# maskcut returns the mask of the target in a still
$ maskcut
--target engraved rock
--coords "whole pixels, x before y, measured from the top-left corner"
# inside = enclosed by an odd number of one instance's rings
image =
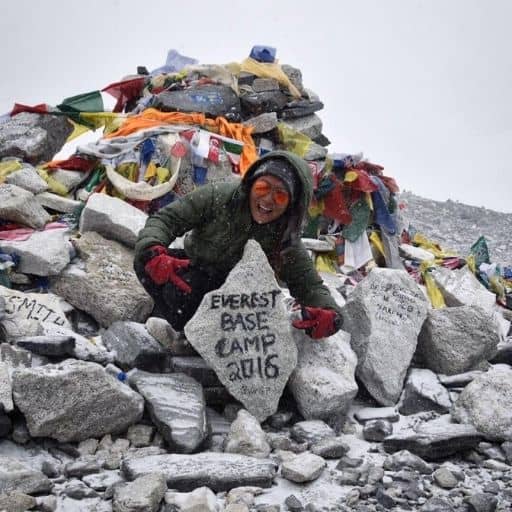
[[[257,242],[250,240],[246,245],[242,259],[231,272],[222,287],[205,295],[201,304],[193,318],[185,326],[186,337],[198,352],[215,371],[222,383],[234,397],[240,401],[251,414],[261,421],[275,412],[284,387],[297,362],[297,349],[291,335],[291,323],[281,299],[281,291],[263,251]]]

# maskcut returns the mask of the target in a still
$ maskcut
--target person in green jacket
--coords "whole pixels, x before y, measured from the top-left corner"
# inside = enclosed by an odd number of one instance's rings
[[[206,293],[222,286],[229,272],[241,258],[246,242],[252,238],[260,244],[276,274],[277,279],[287,286],[291,294],[302,307],[302,320],[295,320],[292,325],[305,331],[314,339],[327,337],[338,331],[342,325],[341,311],[315,269],[312,261],[300,238],[313,190],[311,171],[306,162],[292,153],[284,151],[274,151],[268,153],[252,164],[239,182],[204,185],[191,193],[168,205],[149,217],[139,235],[135,246],[134,269],[142,284],[155,301],[156,307],[176,331],[180,331],[194,314]],[[184,250],[168,248],[172,241],[185,234]]]

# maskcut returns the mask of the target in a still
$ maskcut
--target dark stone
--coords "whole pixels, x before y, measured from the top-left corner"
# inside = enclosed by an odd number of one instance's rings
[[[215,372],[207,364],[202,357],[198,356],[185,357],[179,356],[181,357],[173,357],[172,360],[173,371],[183,373],[193,378],[199,382],[204,386],[211,387],[222,386],[222,385]]]
[[[290,495],[285,499],[285,503],[288,508],[291,512],[300,512],[304,510],[304,508],[301,502],[294,494]]]
[[[320,101],[300,100],[288,102],[282,110],[280,117],[282,120],[293,119],[310,115],[324,108],[324,104]]]
[[[384,439],[383,444],[385,452],[392,453],[401,450],[407,450],[427,460],[437,460],[446,458],[455,453],[476,447],[483,437],[473,426],[462,424],[447,424],[432,426],[425,422],[420,428],[418,432],[407,432],[393,435]]]
[[[497,498],[491,494],[487,493],[476,493],[467,499],[468,511],[471,512],[495,512],[498,502]]]
[[[488,361],[492,364],[507,364],[512,366],[512,343],[499,347],[495,355]]]
[[[313,141],[314,142],[319,145],[323,147],[326,147],[330,145],[331,143],[330,139],[327,138],[322,132],[321,134],[314,138]]]
[[[214,387],[204,387],[203,390],[204,395],[206,404],[212,406],[223,406],[227,404],[227,403],[236,402],[236,400],[227,390],[224,386],[216,386]]]
[[[289,425],[294,416],[294,413],[290,411],[278,411],[267,419],[268,424],[273,428],[279,430]]]
[[[275,91],[268,91],[257,93],[248,93],[240,95],[240,100],[244,114],[244,115],[249,117],[267,112],[280,112],[284,108],[288,101],[288,97],[284,93],[279,90]]]
[[[356,468],[362,465],[364,461],[364,459],[360,457],[358,458],[354,458],[347,456],[343,456],[338,463],[335,469],[342,470],[346,468]]]
[[[115,361],[118,366],[125,371],[135,367],[141,370],[157,372],[163,372],[168,371],[172,366],[172,359],[170,353],[154,338],[148,333],[144,325],[136,322],[124,321],[116,321],[103,333],[102,338],[103,342],[108,349],[116,352],[116,357]]]
[[[380,503],[384,508],[388,509],[392,509],[397,504],[395,499],[385,490],[383,488],[379,487],[377,490],[376,494],[376,498],[379,504]]]
[[[36,336],[20,338],[16,338],[16,345],[39,355],[54,357],[74,356],[75,340],[72,336],[48,335],[43,336]]]
[[[1,405],[0,407],[0,438],[4,438],[5,437],[10,433],[12,428],[12,424],[11,420],[7,414],[3,411],[3,407]]]
[[[155,97],[151,106],[165,112],[199,112],[213,118],[219,116],[223,116],[232,121],[239,121],[241,110],[240,101],[236,93],[229,86],[221,85],[208,84],[206,85],[200,85],[189,89],[162,92]]]
[[[384,440],[387,436],[391,435],[393,431],[393,427],[391,423],[385,420],[371,420],[366,423],[363,428],[363,436],[365,440],[373,442],[380,442]]]

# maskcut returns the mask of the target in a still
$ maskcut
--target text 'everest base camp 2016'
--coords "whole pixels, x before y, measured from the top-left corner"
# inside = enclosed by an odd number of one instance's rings
[[[512,282],[511,251],[512,216],[453,202],[436,203],[401,190],[381,166],[357,154],[330,152],[318,113],[324,106],[319,97],[304,85],[300,68],[278,62],[275,48],[255,45],[246,59],[228,64],[202,64],[171,49],[164,65],[152,71],[144,68],[100,89],[67,97],[57,106],[18,104],[0,122],[0,511],[180,511],[231,512],[420,510],[424,512],[512,510]],[[208,184],[238,183],[252,163],[272,150],[288,150],[308,163],[314,188],[301,240],[341,313],[343,325],[334,335],[318,340],[292,325],[302,310],[276,275],[258,241],[248,240],[241,258],[218,288],[207,293],[182,332],[174,329],[162,316],[134,272],[134,246],[150,215]],[[102,132],[94,142],[79,143],[81,134]],[[117,101],[112,111],[104,107],[107,96]],[[170,248],[183,249],[183,239],[178,236]]]

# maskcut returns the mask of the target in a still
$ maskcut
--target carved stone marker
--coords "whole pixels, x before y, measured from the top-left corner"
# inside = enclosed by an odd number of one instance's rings
[[[428,305],[427,300],[420,288],[405,271],[392,269],[374,268],[365,279],[360,282],[349,297],[343,310],[344,330],[351,334],[351,345],[358,358],[356,374],[369,392],[380,404],[387,406],[395,405],[399,398],[405,377],[417,345],[418,334],[426,317]]]
[[[234,397],[244,404],[245,408],[261,422],[277,410],[278,403],[289,376],[297,364],[297,349],[291,334],[291,322],[281,299],[281,292],[265,254],[257,242],[249,240],[246,245],[242,259],[231,272],[222,287],[206,294],[194,317],[185,325],[185,333],[188,340],[214,370],[222,383]]]

